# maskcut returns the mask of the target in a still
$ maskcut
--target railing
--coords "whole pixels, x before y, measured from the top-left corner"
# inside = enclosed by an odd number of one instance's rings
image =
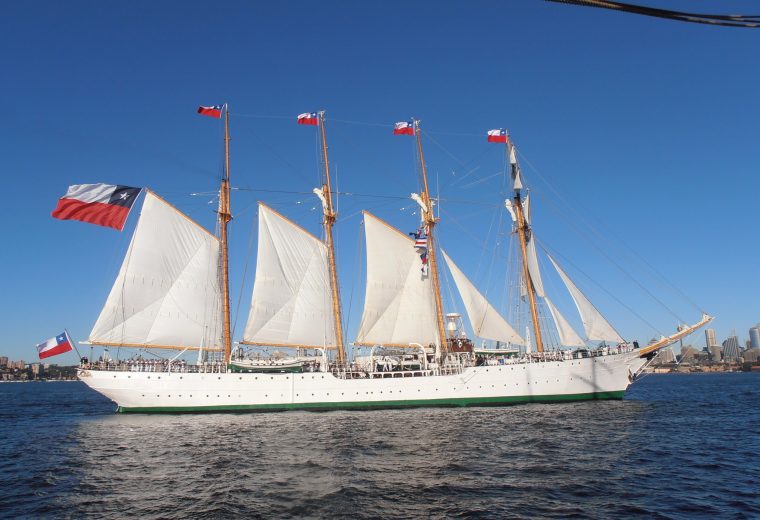
[[[169,363],[168,360],[163,362],[143,362],[142,361],[104,361],[81,363],[79,368],[90,370],[126,372],[191,373],[222,373],[227,372],[226,364],[219,362],[209,363],[205,363],[197,365],[180,362]]]
[[[228,372],[226,364],[221,362],[210,362],[199,364],[189,364],[184,361],[169,362],[169,360],[132,360],[118,361],[110,360],[82,363],[79,368],[91,370],[127,372],[192,373],[223,373]],[[332,363],[327,371],[341,379],[420,377],[438,375],[457,375],[473,364],[461,362],[422,369],[403,369],[370,371],[354,363],[344,364]],[[614,347],[605,347],[593,350],[581,349],[570,351],[553,351],[538,353],[528,353],[518,357],[506,358],[502,357],[483,360],[478,366],[488,366],[565,361],[619,354],[634,351],[633,346],[621,345]]]

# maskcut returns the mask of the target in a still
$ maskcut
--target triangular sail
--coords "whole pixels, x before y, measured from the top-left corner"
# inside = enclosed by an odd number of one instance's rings
[[[141,214],[123,263],[103,309],[89,336],[90,342],[114,345],[139,346],[159,346],[220,348],[222,344],[222,300],[219,281],[219,243],[218,239],[151,191],[146,192]]]
[[[615,343],[622,343],[624,341],[611,325],[576,286],[554,260],[551,256],[547,255],[562,279],[569,291],[575,303],[581,317],[583,323],[587,338],[591,340],[596,340],[607,341]]]
[[[422,273],[420,257],[414,247],[414,241],[396,229],[371,214],[364,212],[364,224],[366,240],[367,276],[364,309],[355,343],[365,345],[379,344],[404,346],[414,343],[425,345],[437,344],[439,340],[436,328],[436,310],[432,284],[429,276]]]
[[[585,346],[585,342],[576,332],[547,296],[544,300],[548,307],[557,329],[561,345],[571,347],[581,347]]]
[[[496,310],[476,288],[445,252],[441,251],[448,266],[461,297],[468,315],[474,333],[479,337],[492,340],[521,345],[525,344],[523,339]]]
[[[336,343],[331,298],[327,249],[323,242],[267,206],[260,203],[257,264],[251,307],[243,338],[246,343],[281,346],[334,347]]]
[[[535,239],[532,232],[531,232],[526,244],[528,268],[530,276],[536,295],[543,298],[545,295],[542,279],[540,272],[536,250]]]

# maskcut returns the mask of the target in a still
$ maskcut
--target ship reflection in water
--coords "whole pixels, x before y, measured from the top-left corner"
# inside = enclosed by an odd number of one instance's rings
[[[291,412],[263,414],[113,415],[113,405],[80,383],[0,384],[0,421],[15,425],[0,449],[4,500],[0,507],[0,516],[122,517],[127,513],[144,518],[217,517],[426,517],[477,516],[498,518],[521,517],[644,517],[757,516],[760,511],[755,485],[760,479],[760,459],[754,447],[760,413],[754,404],[760,396],[757,374],[718,374],[695,376],[647,376],[632,386],[623,401],[583,402],[491,408],[396,409],[361,412]]]

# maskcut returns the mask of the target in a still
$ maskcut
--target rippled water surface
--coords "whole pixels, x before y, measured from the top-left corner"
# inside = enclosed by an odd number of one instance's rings
[[[649,375],[631,387],[625,400],[490,408],[417,409],[353,412],[186,415],[114,415],[114,405],[80,383],[0,383],[0,517],[66,517],[217,518],[244,515],[248,517],[436,517],[533,518],[537,517],[760,518],[760,374]]]

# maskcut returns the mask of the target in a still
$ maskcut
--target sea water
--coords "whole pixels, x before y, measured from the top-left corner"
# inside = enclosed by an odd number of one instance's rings
[[[245,414],[170,415],[116,415],[114,404],[78,382],[0,384],[0,517],[123,518],[335,517],[342,518],[412,517],[551,518],[583,517],[604,518],[760,518],[760,374],[649,375],[631,386],[624,400],[487,408],[459,408]]]

